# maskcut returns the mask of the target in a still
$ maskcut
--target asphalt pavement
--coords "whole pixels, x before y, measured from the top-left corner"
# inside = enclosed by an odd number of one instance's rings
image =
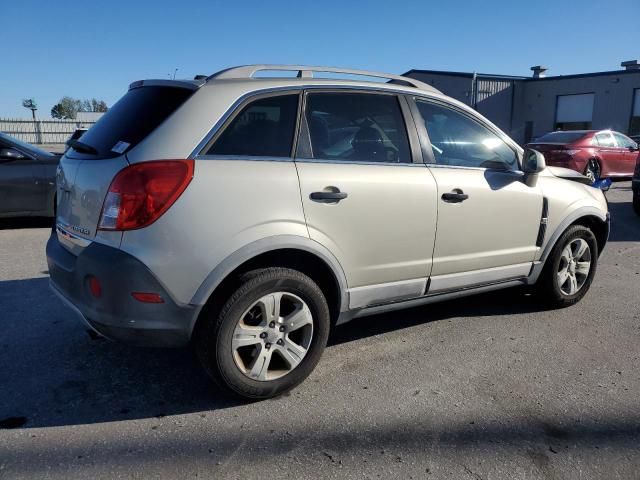
[[[590,292],[577,306],[561,310],[547,310],[519,290],[509,290],[357,320],[337,328],[317,369],[302,385],[287,395],[268,401],[245,403],[225,399],[209,382],[188,350],[139,349],[90,336],[73,314],[49,291],[44,246],[50,230],[47,220],[0,221],[0,479],[45,478],[262,478],[317,478],[591,479],[640,478],[640,218],[632,213],[630,182],[621,182],[607,194],[612,214],[612,232]]]

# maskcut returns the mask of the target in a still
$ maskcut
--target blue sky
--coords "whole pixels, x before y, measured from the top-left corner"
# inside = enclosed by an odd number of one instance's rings
[[[0,0],[0,16],[3,34],[3,67],[0,76],[0,117],[29,117],[29,112],[21,106],[21,98],[34,97],[40,106],[38,117],[48,118],[51,107],[63,96],[104,99],[110,106],[123,94],[131,81],[144,78],[165,78],[178,67],[177,77],[187,78],[199,73],[206,74],[234,65],[253,63],[289,63],[320,64],[400,73],[415,68],[529,75],[531,65],[543,64],[550,67],[549,75],[567,74],[618,69],[621,60],[640,59],[640,1],[636,0],[540,0],[528,2],[519,0],[365,1],[350,0],[282,1],[200,1],[131,1]]]

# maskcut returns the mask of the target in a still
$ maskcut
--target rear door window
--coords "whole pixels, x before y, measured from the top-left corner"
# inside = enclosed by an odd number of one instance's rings
[[[308,93],[306,105],[306,117],[312,149],[312,158],[319,159],[360,162],[399,163],[412,163],[406,128],[398,99],[395,95],[346,92],[342,93]]]
[[[209,155],[248,156],[251,157],[290,157],[292,153],[294,133],[296,125],[299,94],[286,94],[255,100],[244,107],[233,119],[214,143],[204,154]]]
[[[97,154],[84,154],[75,150],[72,155],[84,158],[111,158],[121,155],[135,146],[145,138],[193,94],[192,89],[170,86],[144,86],[131,89],[99,119],[95,125],[82,135],[81,142],[96,150]]]
[[[612,136],[609,132],[600,132],[595,135],[595,140],[597,145],[601,147],[614,147],[616,146],[614,140]]]

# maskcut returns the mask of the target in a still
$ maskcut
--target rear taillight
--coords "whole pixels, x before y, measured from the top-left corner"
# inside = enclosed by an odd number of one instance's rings
[[[581,150],[575,149],[557,149],[547,152],[551,154],[556,154],[572,156],[580,151]]]
[[[194,166],[193,160],[164,160],[144,162],[132,165],[121,170],[113,180],[105,198],[98,228],[102,230],[130,230],[145,227],[156,221],[180,196],[193,178]]]

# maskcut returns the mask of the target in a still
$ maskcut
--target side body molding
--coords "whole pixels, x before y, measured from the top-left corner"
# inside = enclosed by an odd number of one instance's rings
[[[278,235],[261,239],[246,245],[233,253],[220,263],[216,267],[205,279],[194,295],[190,303],[194,305],[203,305],[218,285],[235,269],[247,261],[261,254],[271,251],[282,249],[298,249],[314,254],[326,263],[332,271],[339,285],[341,293],[341,299],[340,312],[347,310],[349,305],[348,298],[346,277],[342,268],[338,261],[329,250],[317,242],[308,238],[292,235]]]
[[[589,216],[593,216],[598,218],[607,225],[607,239],[609,234],[609,215],[596,207],[589,206],[585,206],[577,209],[563,219],[546,241],[539,259],[535,261],[528,279],[528,283],[532,284],[536,282],[544,267],[546,261],[554,246],[560,237],[569,226],[581,218]]]

